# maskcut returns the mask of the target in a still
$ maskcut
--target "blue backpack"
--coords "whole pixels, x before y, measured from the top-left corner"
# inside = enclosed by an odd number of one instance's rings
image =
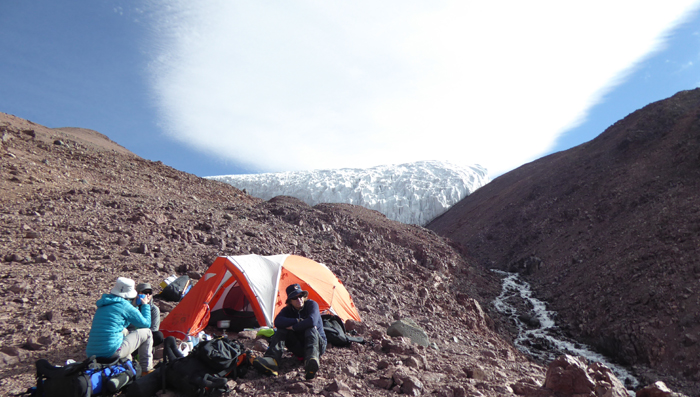
[[[69,364],[65,366],[53,366],[46,359],[41,359],[36,362],[37,374],[37,383],[35,395],[42,397],[79,397],[106,396],[116,394],[141,376],[141,368],[139,364],[127,359],[120,358],[108,363],[101,363],[97,361],[96,357],[92,356],[84,361]]]

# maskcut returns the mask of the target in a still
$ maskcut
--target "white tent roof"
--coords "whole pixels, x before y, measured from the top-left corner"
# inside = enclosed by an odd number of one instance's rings
[[[282,265],[289,255],[278,255],[266,257],[255,255],[244,255],[246,256],[227,257],[243,274],[261,306],[264,315],[269,325],[274,324],[274,314],[278,288]]]

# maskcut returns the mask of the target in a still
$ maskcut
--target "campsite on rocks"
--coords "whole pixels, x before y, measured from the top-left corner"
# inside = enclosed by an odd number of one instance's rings
[[[362,319],[345,324],[368,342],[343,348],[328,347],[315,380],[305,380],[301,366],[285,360],[278,377],[269,377],[251,369],[244,376],[228,382],[229,395],[253,396],[316,395],[345,397],[379,395],[506,396],[700,396],[700,257],[700,202],[700,89],[682,92],[632,113],[589,142],[535,161],[503,175],[474,192],[424,228],[392,221],[378,212],[347,204],[319,204],[312,207],[293,197],[255,198],[232,186],[179,171],[159,162],[142,159],[98,132],[79,128],[50,128],[0,112],[0,248],[0,396],[19,394],[35,384],[36,361],[43,358],[56,365],[83,360],[96,300],[122,275],[156,286],[171,275],[188,275],[195,283],[219,256],[293,254],[323,263],[344,283]],[[632,373],[639,382],[636,390],[628,390],[606,366],[562,353],[545,363],[516,349],[512,320],[495,309],[493,302],[502,292],[501,276],[491,268],[519,274],[556,315],[557,325],[564,335],[589,346]],[[261,355],[268,341],[251,330],[226,334]],[[155,300],[165,317],[177,304]],[[397,335],[397,322],[412,331]]]

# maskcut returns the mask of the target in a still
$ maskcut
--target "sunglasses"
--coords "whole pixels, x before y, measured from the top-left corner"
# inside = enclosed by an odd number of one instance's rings
[[[288,299],[291,301],[296,300],[300,300],[304,298],[304,296],[303,295],[299,295],[299,296],[292,298]]]

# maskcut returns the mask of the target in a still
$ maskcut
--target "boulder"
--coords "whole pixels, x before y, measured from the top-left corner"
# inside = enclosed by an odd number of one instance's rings
[[[394,337],[408,337],[413,343],[427,347],[430,341],[425,331],[416,324],[413,320],[406,318],[407,319],[402,319],[395,322],[387,329],[387,335]]]
[[[590,395],[612,397],[628,397],[628,393],[621,381],[614,376],[610,369],[599,363],[593,363],[589,365],[587,361],[584,357],[575,357],[568,355],[562,355],[553,361],[548,368],[545,381],[545,388],[562,395]]]
[[[13,367],[19,364],[20,361],[18,356],[15,356],[7,354],[3,352],[0,352],[0,368],[5,367]]]
[[[549,366],[547,371],[545,383],[546,388],[558,393],[571,394],[585,394],[592,393],[595,389],[595,382],[586,371],[587,365],[585,358],[581,357],[575,357],[567,355],[563,355],[554,360]]]
[[[422,394],[423,386],[422,382],[418,378],[414,376],[409,375],[402,379],[401,392],[403,394],[411,396],[418,396]]]
[[[651,385],[649,385],[641,389],[636,392],[636,397],[687,397],[686,395],[679,393],[674,392],[667,387],[665,383],[661,381],[657,381]]]

